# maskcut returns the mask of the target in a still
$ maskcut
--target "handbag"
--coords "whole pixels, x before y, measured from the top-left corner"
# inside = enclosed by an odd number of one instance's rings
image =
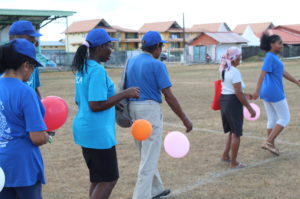
[[[214,82],[215,86],[215,93],[214,100],[213,100],[211,108],[215,111],[220,110],[220,105],[219,101],[221,94],[222,88],[221,79],[219,80]]]
[[[126,98],[120,101],[120,102],[124,104],[124,106],[125,110],[123,114],[120,114],[119,111],[116,110],[115,114],[116,122],[119,126],[124,128],[128,128],[132,126],[132,120],[128,118],[131,118],[129,114],[129,100],[130,99]],[[128,60],[127,60],[124,67],[121,79],[118,85],[119,89],[119,92],[121,92],[125,90],[126,72]]]

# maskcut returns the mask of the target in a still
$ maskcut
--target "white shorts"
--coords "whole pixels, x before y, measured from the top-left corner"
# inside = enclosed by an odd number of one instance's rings
[[[286,99],[285,99],[278,102],[267,102],[263,100],[264,105],[267,113],[268,121],[267,125],[267,129],[273,129],[276,124],[278,124],[284,127],[289,123],[290,119],[290,115],[288,105]],[[277,119],[277,118],[279,118],[278,122]]]

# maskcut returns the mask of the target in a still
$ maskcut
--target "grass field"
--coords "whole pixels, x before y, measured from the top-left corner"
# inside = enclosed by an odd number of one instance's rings
[[[300,108],[299,104],[300,90],[296,85],[284,80],[285,91],[290,110],[291,120],[277,140],[276,146],[285,152],[282,156],[277,157],[260,148],[266,137],[266,129],[267,117],[261,100],[254,101],[261,109],[261,117],[255,122],[244,121],[244,130],[238,157],[238,161],[247,164],[248,168],[236,171],[229,170],[229,164],[219,162],[225,142],[226,136],[222,132],[220,111],[213,112],[210,107],[214,96],[214,86],[213,82],[219,79],[218,65],[199,65],[189,66],[176,65],[167,67],[173,85],[172,90],[185,112],[194,124],[194,130],[187,135],[191,146],[189,153],[183,159],[176,159],[169,157],[162,146],[158,167],[164,186],[172,191],[171,199],[200,199],[204,198],[219,199],[242,199],[246,198],[259,199],[269,199],[274,198],[287,199],[292,198],[296,199],[300,198],[300,157]],[[63,127],[58,130],[51,145],[42,146],[41,149],[44,160],[47,185],[43,186],[43,195],[45,199],[83,199],[88,198],[89,184],[89,174],[83,158],[80,146],[74,144],[72,133],[72,122],[77,112],[74,100],[75,87],[74,82],[74,74],[70,72],[60,72],[56,73],[40,73],[41,85],[40,90],[42,96],[54,95],[62,97],[67,103],[69,107],[69,118]],[[131,199],[136,181],[139,164],[139,158],[129,129],[116,128],[117,139],[117,148],[120,178],[111,196],[112,199]],[[244,63],[239,66],[246,87],[245,92],[254,92],[256,82],[262,62],[255,62],[251,63]],[[178,119],[165,102],[162,105],[164,116],[164,138],[168,131],[185,131],[182,122]],[[284,61],[285,69],[292,74],[295,78],[300,79],[300,61]],[[106,69],[109,75],[117,86],[122,69]],[[60,178],[58,179],[52,165]]]

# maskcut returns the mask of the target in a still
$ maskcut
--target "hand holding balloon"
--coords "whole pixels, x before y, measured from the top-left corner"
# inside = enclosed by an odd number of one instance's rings
[[[248,110],[245,106],[244,111],[244,116],[247,120],[252,121],[257,120],[259,118],[260,114],[260,110],[258,106],[256,104],[252,103],[251,102],[250,107],[247,108],[249,108]]]

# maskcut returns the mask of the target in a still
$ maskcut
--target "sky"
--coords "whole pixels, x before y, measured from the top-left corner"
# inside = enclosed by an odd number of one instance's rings
[[[183,12],[185,17],[185,27],[189,28],[196,24],[226,22],[232,30],[239,24],[268,22],[272,22],[276,25],[296,24],[300,24],[300,13],[299,6],[296,2],[299,0],[234,0],[170,0],[152,0],[148,1],[142,0],[26,0],[0,0],[0,8],[27,9],[50,10],[57,10],[74,11],[78,13],[68,18],[69,26],[73,21],[78,21],[103,18],[111,25],[117,25],[126,28],[137,30],[145,23],[169,21],[176,21],[183,27]],[[65,37],[62,33],[66,28],[65,20],[58,20],[41,29],[41,32],[44,36],[40,40],[47,41],[57,41]]]

